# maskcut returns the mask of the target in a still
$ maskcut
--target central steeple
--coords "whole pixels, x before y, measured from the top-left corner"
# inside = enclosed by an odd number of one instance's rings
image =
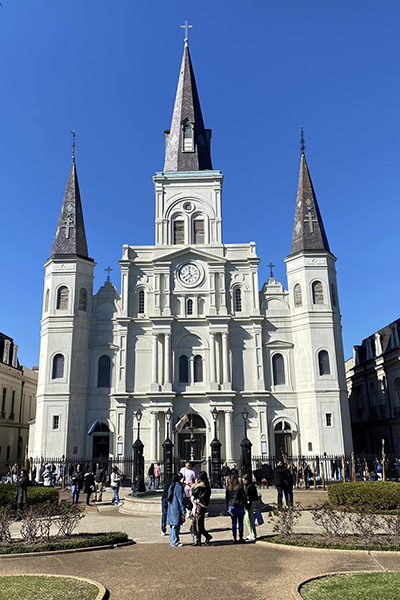
[[[179,172],[212,170],[210,148],[211,130],[205,129],[200,104],[193,68],[188,46],[187,37],[185,43],[177,90],[172,120],[171,129],[165,131],[165,157],[164,172]]]

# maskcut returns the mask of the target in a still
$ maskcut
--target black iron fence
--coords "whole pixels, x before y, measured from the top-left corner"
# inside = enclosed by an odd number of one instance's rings
[[[319,487],[337,482],[346,481],[383,480],[399,481],[400,459],[394,455],[386,455],[383,462],[381,456],[374,454],[345,455],[344,456],[314,455],[289,456],[283,457],[292,473],[295,484],[299,487]],[[112,469],[115,465],[123,476],[123,486],[130,486],[134,484],[135,465],[133,457],[102,458],[74,457],[54,457],[29,459],[25,462],[11,460],[0,462],[0,481],[4,483],[16,480],[20,469],[27,468],[30,478],[40,484],[50,480],[49,476],[43,477],[47,471],[51,473],[51,485],[68,487],[72,473],[78,463],[82,465],[83,470],[90,468],[94,471],[97,464],[105,468],[109,478]],[[253,478],[260,487],[273,484],[273,473],[278,462],[283,460],[281,456],[251,456],[251,468]],[[146,487],[162,488],[165,482],[165,468],[162,460],[152,463],[144,458],[142,464],[142,470]],[[216,486],[215,471],[220,472],[225,460],[220,460],[219,469],[215,469],[215,464],[209,458],[192,462],[197,471],[206,471]],[[185,460],[175,457],[173,461],[173,470],[178,473],[185,464]],[[239,474],[244,474],[245,471],[240,458],[228,466],[236,465]],[[160,467],[160,477],[151,478],[151,465]],[[222,476],[220,486],[224,484]]]

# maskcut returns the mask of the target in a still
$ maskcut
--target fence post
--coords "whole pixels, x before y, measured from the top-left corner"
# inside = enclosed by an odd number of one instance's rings
[[[383,481],[386,481],[386,477],[385,460],[385,441],[383,437],[382,439],[382,477]]]
[[[325,479],[324,470],[324,466],[322,460],[320,465],[321,471],[321,478],[322,482],[323,490],[326,490]]]
[[[351,459],[352,477],[352,482],[355,482],[356,480],[355,463],[354,451],[353,453],[352,451],[351,455]]]
[[[316,488],[316,467],[315,462],[314,460],[312,464],[313,466],[313,486],[315,490]]]
[[[344,482],[346,481],[345,468],[345,458],[343,454],[341,458],[342,468],[342,481]]]
[[[301,459],[300,450],[298,453],[297,463],[296,480],[296,488],[299,488],[300,467],[301,463]]]

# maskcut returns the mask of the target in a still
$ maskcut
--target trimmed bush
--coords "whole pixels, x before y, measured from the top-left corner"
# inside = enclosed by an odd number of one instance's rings
[[[48,502],[58,502],[59,496],[59,491],[55,488],[51,487],[31,486],[27,490],[27,505],[33,505]],[[0,506],[15,507],[16,505],[17,489],[17,485],[13,484],[0,484]]]
[[[328,494],[329,502],[334,505],[341,506],[380,510],[392,510],[400,507],[400,484],[395,482],[388,482],[379,481],[375,482],[352,482],[332,484],[328,488]]]
[[[67,538],[52,538],[41,543],[29,544],[23,544],[20,539],[8,545],[0,545],[0,555],[5,554],[9,554],[32,553],[50,551],[65,550],[79,548],[86,548],[100,546],[123,543],[128,541],[128,537],[126,533],[118,532],[106,532],[108,533],[92,534],[85,533],[81,534],[75,534]]]

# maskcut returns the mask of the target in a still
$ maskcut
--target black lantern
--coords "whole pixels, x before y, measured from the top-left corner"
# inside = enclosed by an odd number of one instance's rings
[[[134,463],[134,482],[137,476],[144,478],[144,455],[143,457],[144,446],[140,438],[140,423],[142,416],[142,412],[139,406],[135,414],[137,421],[138,425],[138,429],[137,438],[133,445]]]
[[[211,443],[211,484],[213,488],[222,488],[221,475],[221,448],[222,444],[217,437],[217,427],[218,411],[215,405],[211,412],[214,422],[214,438]]]
[[[167,427],[166,438],[163,444],[164,466],[164,475],[165,479],[172,476],[172,471],[173,471],[172,467],[173,463],[172,459],[173,447],[174,446],[170,438],[170,423],[172,415],[171,407],[170,409],[169,407],[165,414],[166,419],[167,423]]]
[[[242,457],[242,463],[241,467],[242,475],[247,474],[251,481],[252,477],[252,468],[251,450],[252,444],[247,436],[247,425],[249,413],[245,406],[242,412],[242,416],[244,423],[244,438],[241,443]]]

